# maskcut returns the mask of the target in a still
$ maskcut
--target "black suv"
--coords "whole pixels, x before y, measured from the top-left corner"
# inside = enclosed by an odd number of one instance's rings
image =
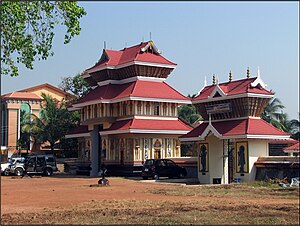
[[[157,180],[161,177],[167,177],[171,178],[175,177],[184,178],[187,174],[187,173],[186,169],[180,166],[179,166],[173,161],[169,159],[147,159],[142,169],[142,175],[143,179],[147,179],[150,177],[156,180]]]
[[[25,161],[25,162],[16,164],[11,166],[11,173],[16,175],[19,176],[23,176],[25,172],[25,171],[29,174],[43,174],[47,176],[51,176],[55,170],[56,171],[57,171],[56,158],[52,155],[31,155],[33,156],[28,156]]]

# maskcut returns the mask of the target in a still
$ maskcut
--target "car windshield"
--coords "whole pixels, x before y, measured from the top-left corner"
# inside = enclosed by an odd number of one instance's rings
[[[153,160],[146,160],[145,165],[145,166],[149,166],[153,165]]]

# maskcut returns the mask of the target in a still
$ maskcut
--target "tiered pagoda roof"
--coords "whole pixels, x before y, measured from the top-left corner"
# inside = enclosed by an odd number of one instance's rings
[[[260,77],[254,77],[252,78],[248,78],[234,81],[230,81],[223,83],[217,84],[213,84],[209,86],[205,86],[195,98],[193,98],[193,103],[198,103],[211,101],[212,97],[215,100],[227,98],[232,98],[236,97],[236,98],[248,95],[249,96],[255,96],[255,94],[262,96],[266,95],[267,96],[271,96],[271,97],[275,94],[265,89],[266,85],[263,82]]]
[[[118,121],[117,121],[111,125],[111,127],[100,132],[101,135],[113,134],[130,133],[156,133],[181,134],[185,134],[193,128],[191,127],[181,120],[176,118],[177,119],[171,119],[167,120],[161,119],[154,119],[140,118],[132,117],[134,118]]]
[[[210,122],[212,123],[206,122],[202,123],[194,129],[185,135],[182,136],[181,139],[183,141],[204,140],[210,131],[216,136],[221,139],[242,138],[248,138],[271,139],[275,138],[280,139],[289,139],[289,134],[280,130],[276,128],[270,124],[259,118],[246,118],[244,119],[239,119],[223,121],[215,122]]]
[[[86,96],[81,99],[75,104],[72,105],[75,107],[80,107],[92,104],[103,103],[111,103],[129,100],[135,100],[169,102],[190,103],[190,98],[184,96],[167,84],[168,83],[162,82],[137,80],[133,82],[124,83],[120,84],[110,84],[99,86],[93,90],[89,92]]]
[[[121,50],[112,50],[104,49],[102,56],[98,62],[92,67],[86,70],[86,72],[90,73],[95,71],[102,70],[107,67],[113,67],[111,68],[119,67],[127,65],[123,65],[127,63],[140,62],[158,64],[162,66],[173,67],[173,68],[177,65],[163,57],[154,45],[155,44],[151,41],[147,42],[143,42],[138,45],[133,46],[128,48],[125,48]]]
[[[266,89],[266,85],[262,80],[258,71],[258,76],[253,78],[248,77],[244,79],[234,81],[230,81],[223,83],[209,85],[202,88],[197,96],[192,99],[192,103],[196,105],[200,113],[204,120],[201,124],[185,135],[180,138],[181,141],[188,141],[205,140],[205,138],[210,132],[220,139],[256,138],[261,139],[288,139],[290,135],[276,128],[259,117],[265,107],[274,94]]]
[[[141,76],[161,78],[167,78],[170,73],[176,66],[176,64],[163,57],[160,52],[155,45],[153,41],[149,41],[147,42],[143,42],[137,45],[127,48],[120,50],[110,50],[104,49],[101,57],[97,63],[93,66],[87,69],[82,75],[88,83],[92,86],[96,86],[98,82],[110,80],[120,80],[132,77]]]

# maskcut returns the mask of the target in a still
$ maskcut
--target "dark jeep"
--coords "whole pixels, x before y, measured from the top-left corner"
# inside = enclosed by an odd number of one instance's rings
[[[56,158],[52,155],[30,155],[32,156],[28,156],[25,162],[16,164],[11,166],[11,173],[16,175],[19,176],[23,176],[25,173],[30,174],[42,174],[48,176],[52,176],[53,172],[57,171]]]

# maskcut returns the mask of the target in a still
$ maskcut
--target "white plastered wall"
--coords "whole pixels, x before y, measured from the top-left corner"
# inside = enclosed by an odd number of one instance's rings
[[[260,140],[256,139],[250,140],[249,138],[248,142],[249,162],[249,173],[245,173],[244,176],[240,176],[242,175],[238,173],[235,173],[235,177],[237,178],[241,178],[241,181],[254,181],[255,179],[256,172],[256,168],[254,164],[260,156],[268,156],[268,141],[266,140]]]
[[[208,143],[209,147],[208,146],[209,152],[209,160],[208,158],[209,164],[209,171],[204,174],[206,175],[202,175],[202,172],[199,172],[199,165],[200,159],[198,158],[198,174],[199,182],[202,184],[212,184],[213,182],[213,178],[221,178],[222,180],[223,170],[223,141],[211,134],[206,139],[206,141],[202,141],[199,143]],[[198,151],[198,155],[199,157],[199,149]]]

